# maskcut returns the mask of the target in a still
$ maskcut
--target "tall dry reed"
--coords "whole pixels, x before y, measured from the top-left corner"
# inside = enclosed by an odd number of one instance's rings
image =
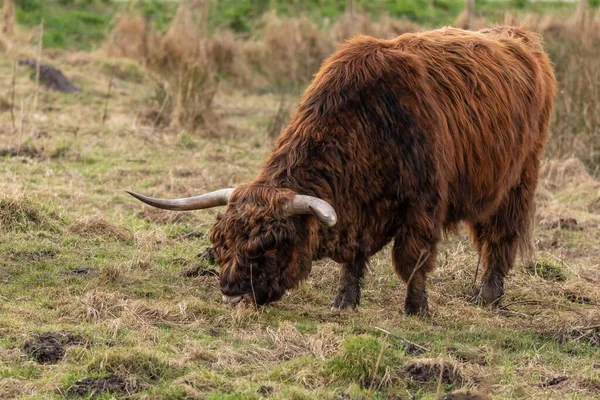
[[[2,19],[2,34],[9,37],[14,34],[15,22],[15,9],[14,5],[13,0],[3,0]]]
[[[143,17],[131,13],[121,16],[104,47],[104,51],[111,56],[123,56],[133,58],[143,63],[156,82],[156,105],[152,118],[155,123],[167,124],[173,127],[184,127],[193,129],[204,124],[211,114],[211,107],[217,87],[217,72],[214,53],[220,51],[219,47],[213,46],[207,34],[207,18],[204,14],[209,12],[209,0],[190,0],[182,3],[168,29],[165,33],[161,33],[152,28]]]

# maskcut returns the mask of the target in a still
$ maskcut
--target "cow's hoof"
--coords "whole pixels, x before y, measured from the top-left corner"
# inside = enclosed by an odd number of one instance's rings
[[[427,293],[423,290],[419,291],[409,291],[405,300],[404,313],[407,316],[412,316],[425,317],[429,316],[428,301]]]
[[[419,299],[422,301],[413,301],[416,299],[411,299],[407,298],[404,309],[404,314],[407,316],[415,316],[424,318],[429,316],[429,312],[428,303],[426,299]]]
[[[405,309],[404,312],[405,316],[414,316],[422,318],[426,318],[430,316],[428,307],[427,306],[423,307],[406,307],[405,305]]]
[[[358,304],[358,300],[356,295],[352,296],[347,292],[340,292],[335,298],[332,303],[331,310],[338,312],[351,312],[356,311]]]
[[[488,283],[484,283],[481,287],[480,291],[474,300],[477,305],[484,307],[493,307],[498,305],[503,295],[503,291],[501,286]]]

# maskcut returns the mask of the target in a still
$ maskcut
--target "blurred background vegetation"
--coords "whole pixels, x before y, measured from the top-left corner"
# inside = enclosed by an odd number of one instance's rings
[[[552,135],[547,154],[551,157],[576,156],[585,162],[591,173],[597,173],[600,163],[600,13],[599,0],[546,1],[534,0],[256,0],[252,1],[218,0],[4,0],[3,32],[0,45],[10,49],[12,24],[23,41],[37,47],[39,27],[43,22],[43,48],[61,51],[92,51],[101,59],[127,58],[133,60],[146,70],[156,89],[153,96],[154,106],[149,113],[152,123],[201,131],[214,116],[213,99],[223,87],[245,91],[271,91],[282,94],[281,109],[268,134],[275,137],[286,122],[301,91],[310,81],[324,59],[333,52],[338,44],[358,33],[389,39],[404,33],[450,25],[463,28],[476,29],[498,23],[523,25],[543,35],[546,49],[553,60],[560,88],[556,103]]]
[[[18,23],[31,28],[44,20],[45,27],[44,47],[83,50],[89,50],[103,41],[114,24],[114,18],[119,12],[135,10],[141,13],[152,22],[157,29],[162,30],[166,29],[176,13],[181,0],[15,0],[17,8],[16,17]],[[227,28],[239,33],[250,33],[260,25],[260,17],[269,12],[273,12],[280,17],[294,17],[305,15],[318,24],[323,25],[342,16],[346,11],[348,1],[340,0],[211,0],[209,28],[213,32],[220,28]],[[374,18],[385,15],[395,18],[403,18],[427,26],[452,25],[465,7],[465,0],[354,0],[354,7],[358,10],[366,12]],[[476,0],[477,12],[491,21],[502,19],[506,11],[512,11],[518,14],[538,13],[548,15],[561,16],[572,13],[577,6],[575,2],[555,1],[499,0]],[[588,0],[590,7],[598,6],[600,0]]]

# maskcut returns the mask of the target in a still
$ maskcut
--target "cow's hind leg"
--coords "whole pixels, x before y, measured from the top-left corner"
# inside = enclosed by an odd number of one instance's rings
[[[514,264],[518,248],[529,257],[532,247],[531,235],[535,210],[535,188],[537,180],[537,172],[523,173],[519,185],[511,190],[496,212],[487,221],[470,224],[472,236],[478,249],[483,262],[484,270],[480,292],[477,297],[477,302],[483,306],[497,305],[504,293],[504,280]]]
[[[343,264],[341,270],[340,283],[338,293],[334,299],[332,305],[332,310],[352,310],[356,308],[360,302],[361,292],[361,281],[367,268],[367,261],[363,258],[359,258],[348,264]]]
[[[407,292],[404,311],[406,315],[415,315],[424,316],[428,314],[428,301],[426,289],[426,281],[428,273],[434,269],[437,244],[440,235],[439,231],[431,221],[422,220],[420,224],[410,225],[405,226],[396,237],[393,248],[393,264],[395,269],[398,274],[407,284]]]

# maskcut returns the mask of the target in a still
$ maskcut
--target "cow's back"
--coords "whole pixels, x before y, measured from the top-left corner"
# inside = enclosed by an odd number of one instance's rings
[[[430,121],[421,121],[426,136],[435,137],[437,151],[436,158],[439,164],[440,184],[447,183],[449,219],[453,221],[468,218],[479,218],[494,210],[509,190],[518,184],[523,168],[541,153],[547,137],[547,130],[555,84],[550,64],[537,35],[512,27],[499,27],[477,32],[448,28],[427,32],[400,36],[395,47],[418,57],[423,64],[429,89],[428,98],[421,100],[429,103],[434,115]]]

